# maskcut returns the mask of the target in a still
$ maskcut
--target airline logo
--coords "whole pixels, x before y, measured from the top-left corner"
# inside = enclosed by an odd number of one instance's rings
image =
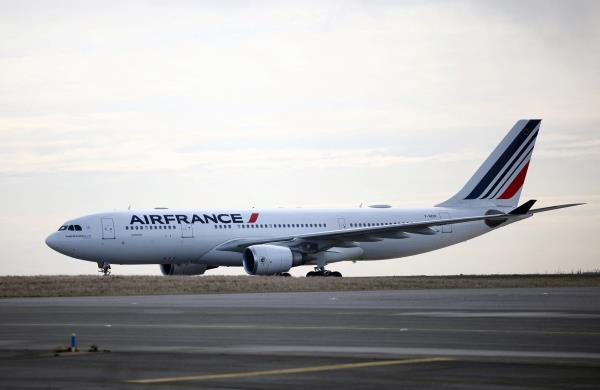
[[[257,221],[259,214],[260,213],[252,213],[248,221],[247,222],[248,224],[255,223]]]
[[[530,120],[525,123],[523,128],[510,143],[482,178],[473,189],[464,199],[510,199],[520,190],[525,180],[536,137],[537,137],[541,120]]]
[[[136,224],[149,225],[174,223],[179,224],[183,223],[188,224],[198,223],[205,224],[211,223],[240,224],[244,223],[251,224],[256,223],[260,213],[252,213],[246,223],[245,221],[241,214],[210,214],[174,215],[168,214],[156,215],[132,215],[130,223],[131,225]]]

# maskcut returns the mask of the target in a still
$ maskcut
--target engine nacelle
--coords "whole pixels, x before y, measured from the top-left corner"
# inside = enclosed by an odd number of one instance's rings
[[[304,264],[301,253],[294,252],[288,247],[273,245],[254,245],[246,248],[243,253],[243,265],[246,272],[251,275],[272,275],[277,273],[286,272],[292,267]]]
[[[188,263],[184,264],[160,264],[160,269],[162,274],[167,276],[178,275],[200,275],[204,274],[207,269],[218,268],[215,266],[208,266],[205,264],[199,264]]]

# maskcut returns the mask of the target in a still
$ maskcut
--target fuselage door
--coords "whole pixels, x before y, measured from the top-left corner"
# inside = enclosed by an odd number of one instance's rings
[[[182,222],[181,227],[182,238],[193,238],[193,224],[183,223]]]
[[[346,223],[345,218],[338,218],[338,221],[339,229],[346,229]]]
[[[102,227],[102,238],[105,239],[115,239],[114,223],[112,218],[103,218],[101,219]]]
[[[441,226],[442,230],[442,233],[452,233],[452,224],[447,224],[449,225],[443,225]],[[450,219],[451,217],[449,213],[447,212],[440,212],[439,215],[440,219],[444,220],[445,219]]]

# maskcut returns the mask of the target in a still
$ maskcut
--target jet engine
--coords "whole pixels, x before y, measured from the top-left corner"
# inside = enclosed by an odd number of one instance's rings
[[[204,274],[206,270],[210,269],[217,268],[217,266],[208,266],[205,264],[201,264],[187,263],[185,264],[160,264],[160,269],[162,274],[166,276],[179,275],[200,275]]]
[[[251,275],[272,275],[278,273],[287,272],[291,267],[303,264],[303,259],[301,253],[293,252],[290,248],[276,245],[254,245],[246,248],[243,253],[243,265],[246,272]]]

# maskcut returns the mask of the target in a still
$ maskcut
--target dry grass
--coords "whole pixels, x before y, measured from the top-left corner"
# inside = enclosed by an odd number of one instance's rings
[[[199,277],[179,276],[170,277],[156,276],[18,276],[0,277],[0,298],[19,297],[99,296],[225,293],[333,291],[417,289],[448,288],[512,288],[535,287],[600,287],[600,273],[576,273],[572,274],[537,275],[483,275],[429,276],[363,277],[341,278],[299,278],[235,276],[203,276]]]

